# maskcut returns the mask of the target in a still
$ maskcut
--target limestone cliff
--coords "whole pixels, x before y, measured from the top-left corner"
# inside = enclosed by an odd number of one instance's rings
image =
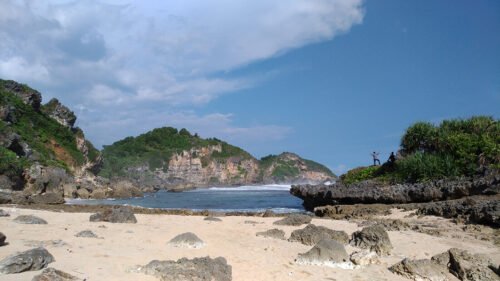
[[[107,177],[119,179],[123,178],[130,179],[142,186],[151,186],[173,190],[182,190],[196,187],[219,186],[229,186],[250,184],[295,183],[321,183],[335,178],[334,174],[324,166],[309,160],[302,159],[298,155],[290,153],[284,153],[278,156],[271,156],[265,157],[259,161],[242,149],[217,139],[203,139],[195,135],[191,135],[186,129],[178,130],[174,128],[159,128],[134,138],[129,137],[110,146],[106,146],[103,151],[104,159],[104,164],[101,175]]]

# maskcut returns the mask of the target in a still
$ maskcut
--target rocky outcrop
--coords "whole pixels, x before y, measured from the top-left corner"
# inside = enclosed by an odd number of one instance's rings
[[[54,258],[46,249],[42,248],[36,248],[21,253],[12,255],[7,257],[0,261],[0,274],[10,274],[19,273],[27,271],[36,271],[45,268],[50,263],[54,262]]]
[[[132,208],[125,206],[113,206],[113,207],[105,210],[101,212],[91,215],[89,220],[92,222],[101,222],[122,223],[137,223],[137,220],[133,212]]]
[[[275,225],[297,226],[303,225],[304,224],[308,224],[312,221],[312,217],[307,215],[299,214],[292,214],[288,216],[273,223]]]
[[[328,239],[337,241],[339,243],[343,244],[347,244],[349,240],[347,233],[343,231],[336,231],[322,226],[318,226],[310,224],[303,229],[294,230],[291,234],[289,241],[294,242],[299,242],[305,245],[313,245],[324,239]]]
[[[496,227],[500,227],[500,196],[491,196],[489,197],[474,197],[457,200],[453,200],[423,204],[418,206],[417,214],[439,216],[447,218],[460,218],[467,222],[489,225]]]
[[[341,265],[349,262],[349,257],[343,245],[335,240],[324,239],[318,242],[312,249],[305,253],[299,255],[295,261],[300,264],[313,265],[323,265],[334,266],[338,265],[343,266]]]
[[[21,99],[24,103],[32,107],[36,110],[40,110],[41,103],[42,99],[41,94],[37,91],[30,88],[25,85],[16,82],[11,80],[0,80],[0,89],[6,92],[11,93],[15,95]]]
[[[383,227],[379,225],[373,225],[375,226],[364,227],[361,231],[357,231],[353,233],[352,238],[350,243],[354,246],[365,249],[375,252],[380,255],[389,255],[392,249],[392,245],[390,241],[389,237],[387,233]]]
[[[226,281],[232,281],[232,267],[228,265],[226,259],[222,257],[220,257],[213,259],[209,257],[204,257],[202,258],[195,258],[191,260],[185,258],[175,261],[161,261],[155,260],[144,266],[139,267],[137,271],[145,274],[154,276],[164,281]]]
[[[494,265],[487,257],[480,255],[475,255],[463,250],[453,248],[445,252],[434,256],[429,260],[415,260],[405,259],[388,268],[391,272],[403,276],[412,280],[417,280],[442,281],[451,280],[450,273],[462,281],[496,281],[500,280],[497,270],[497,265]]]
[[[77,118],[75,114],[68,108],[60,103],[58,99],[54,98],[47,103],[43,107],[43,112],[47,114],[52,118],[62,125],[68,128],[73,128]]]
[[[390,267],[389,270],[394,273],[402,276],[409,279],[417,281],[423,280],[430,281],[445,281],[449,280],[447,268],[429,260],[415,260],[405,259],[400,262]]]
[[[33,277],[32,281],[79,281],[82,280],[72,275],[62,271],[52,268],[46,268],[42,273]]]
[[[316,207],[329,205],[348,204],[371,204],[375,203],[388,204],[414,203],[439,201],[457,199],[474,195],[491,195],[498,194],[500,189],[500,172],[497,170],[493,170],[483,175],[470,178],[464,178],[456,180],[440,180],[423,183],[387,185],[376,181],[366,181],[349,185],[339,182],[332,185],[295,185],[290,189],[291,194],[304,200],[303,204],[308,210],[312,210]]]
[[[195,249],[202,248],[205,244],[198,236],[193,233],[189,232],[178,235],[169,241],[169,244],[175,247],[188,248],[193,248]]]

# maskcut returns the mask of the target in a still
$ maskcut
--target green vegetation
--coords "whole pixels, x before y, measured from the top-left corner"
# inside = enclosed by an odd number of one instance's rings
[[[239,148],[228,144],[215,138],[209,139],[203,139],[191,134],[188,130],[184,129],[178,130],[172,127],[156,128],[149,132],[136,137],[128,137],[109,146],[105,146],[103,150],[104,163],[100,175],[105,177],[122,176],[126,175],[128,167],[140,166],[147,163],[150,171],[162,168],[165,172],[168,168],[168,163],[172,155],[195,148],[199,148],[214,145],[220,145],[222,150],[213,152],[211,157],[216,160],[223,161],[228,158],[233,157],[237,157],[241,160],[251,158],[251,155]],[[202,161],[202,166],[207,166],[210,160],[203,156]]]
[[[345,184],[350,184],[358,182],[372,179],[376,178],[378,174],[379,166],[371,166],[367,167],[360,167],[353,169],[349,171],[345,174],[341,175],[340,178]]]
[[[491,117],[478,116],[467,119],[446,120],[437,126],[430,123],[420,122],[409,127],[403,136],[401,142],[401,157],[392,165],[388,164],[378,167],[371,167],[350,171],[343,177],[346,184],[368,179],[387,179],[398,182],[420,182],[429,180],[462,176],[471,176],[477,173],[481,168],[488,167],[496,169],[500,169],[500,122]]]
[[[297,177],[300,173],[300,167],[299,169],[300,161],[304,163],[309,171],[313,171],[322,172],[335,178],[335,176],[328,168],[316,162],[310,160],[298,158],[298,156],[288,153],[284,153],[280,155],[269,155],[261,158],[259,163],[261,168],[261,177],[263,177],[265,171],[272,167],[271,176],[275,179],[279,181],[283,181],[289,178]],[[296,156],[298,160],[293,160]],[[292,155],[292,158],[288,157]]]
[[[8,133],[9,130],[14,133],[20,136],[21,140],[29,145],[29,147],[37,154],[37,161],[44,165],[54,165],[66,168],[70,165],[81,165],[85,162],[85,157],[78,149],[76,144],[75,133],[70,129],[63,126],[43,112],[36,111],[33,107],[27,105],[17,96],[5,90],[3,85],[7,82],[0,79],[0,106],[13,108],[11,114],[14,121],[11,125],[0,120],[0,129],[2,133]],[[26,160],[13,161],[12,157],[8,157],[4,151],[1,158],[0,165],[10,165],[16,163],[16,167],[29,165]],[[56,155],[55,148],[64,153],[65,157],[59,157]],[[97,158],[98,151],[91,146],[90,152]],[[35,91],[24,85],[22,85],[25,91]]]

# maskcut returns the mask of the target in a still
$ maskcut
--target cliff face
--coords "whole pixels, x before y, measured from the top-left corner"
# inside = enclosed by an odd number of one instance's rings
[[[54,99],[42,106],[42,98],[40,93],[26,86],[13,81],[0,80],[0,189],[6,192],[11,191],[23,191],[26,196],[39,195],[49,192],[58,194],[62,197],[64,185],[73,183],[82,179],[95,178],[95,174],[99,168],[101,160],[100,154],[84,136],[83,132],[74,126],[76,118],[72,111]]]
[[[216,139],[202,139],[197,136],[193,136],[185,129],[178,131],[173,128],[160,128],[134,138],[130,137],[104,148],[104,167],[101,174],[107,177],[119,179],[131,179],[139,185],[150,186],[172,190],[182,190],[196,187],[219,186],[227,186],[251,184],[300,183],[321,183],[335,178],[334,174],[324,166],[309,160],[302,159],[296,154],[286,153],[276,156],[272,155],[265,157],[259,161],[244,150]]]

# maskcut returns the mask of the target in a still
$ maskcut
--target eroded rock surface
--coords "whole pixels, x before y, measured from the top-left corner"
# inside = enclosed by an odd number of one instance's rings
[[[342,231],[338,231],[327,228],[323,226],[317,226],[313,224],[309,224],[303,229],[294,230],[291,234],[289,241],[294,242],[299,242],[305,245],[314,245],[323,239],[331,239],[336,241],[342,244],[346,244],[349,242],[349,238],[346,232]]]
[[[42,273],[33,277],[32,281],[78,281],[82,279],[80,279],[72,275],[62,271],[52,268],[46,268]]]
[[[351,241],[351,245],[364,249],[369,249],[367,250],[373,251],[380,255],[388,255],[392,249],[392,245],[388,235],[384,228],[380,225],[373,225],[375,226],[364,227],[361,231],[357,231],[353,233]]]
[[[54,262],[54,258],[46,249],[42,248],[36,248],[27,251],[9,256],[0,261],[0,273],[5,274],[10,274],[19,273],[27,271],[36,271],[45,268],[48,264]]]
[[[90,216],[90,222],[101,222],[122,223],[137,223],[137,220],[133,212],[132,208],[125,206],[116,206],[97,213]]]
[[[203,247],[205,244],[198,236],[193,233],[189,232],[178,235],[169,241],[169,245],[170,244],[176,247],[193,248],[197,249]]]
[[[423,259],[421,260],[415,260],[405,259],[400,262],[394,265],[389,268],[390,271],[397,274],[412,280],[419,281],[446,281],[450,280],[447,273],[447,268],[431,261]]]
[[[297,257],[296,262],[300,264],[321,265],[335,266],[336,265],[346,264],[349,260],[349,257],[343,245],[338,242],[334,240],[328,239],[323,239],[316,244],[312,249],[305,253],[301,254]]]
[[[226,259],[222,257],[218,257],[214,259],[207,257],[197,258],[191,259],[183,258],[176,261],[161,261],[155,260],[144,266],[140,267],[138,271],[148,275],[156,276],[163,281],[232,281],[232,267],[228,265]]]
[[[82,231],[76,234],[75,237],[88,238],[98,238],[98,236],[90,230],[86,230]]]

